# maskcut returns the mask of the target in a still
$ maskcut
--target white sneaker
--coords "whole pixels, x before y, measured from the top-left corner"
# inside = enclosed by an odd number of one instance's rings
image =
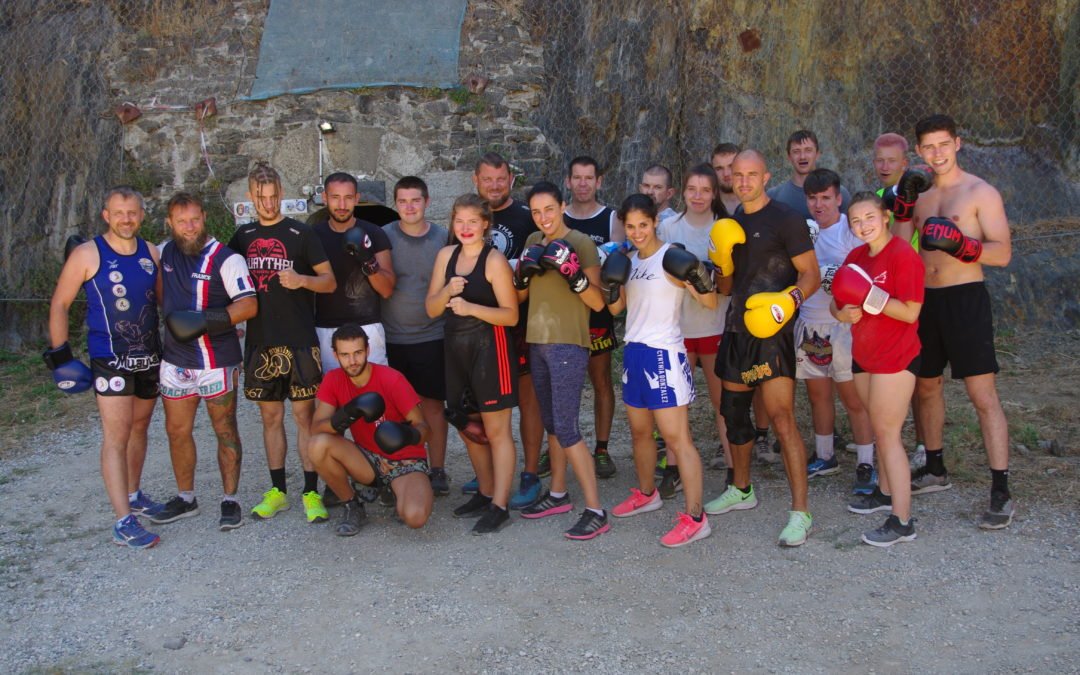
[[[926,449],[925,445],[920,443],[916,447],[914,452],[910,460],[910,467],[912,471],[914,471],[926,465]]]

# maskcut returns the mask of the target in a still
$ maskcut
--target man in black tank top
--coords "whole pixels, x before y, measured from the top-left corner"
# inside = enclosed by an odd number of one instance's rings
[[[615,474],[616,467],[607,450],[614,412],[614,393],[611,375],[611,353],[616,345],[613,317],[606,307],[590,314],[590,332],[592,339],[588,372],[594,391],[594,417],[596,445],[594,452],[597,477],[608,478]],[[599,246],[612,241],[621,242],[625,240],[625,231],[614,210],[599,203],[596,197],[602,183],[602,175],[597,160],[587,156],[579,156],[570,161],[566,183],[571,195],[564,216],[566,225],[587,235]]]

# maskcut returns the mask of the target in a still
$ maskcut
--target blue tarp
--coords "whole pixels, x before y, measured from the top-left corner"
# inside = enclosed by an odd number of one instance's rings
[[[459,44],[467,0],[276,0],[272,0],[262,33],[255,79],[248,100],[261,100],[288,93],[306,93],[320,89],[396,85],[449,88],[457,85]]]

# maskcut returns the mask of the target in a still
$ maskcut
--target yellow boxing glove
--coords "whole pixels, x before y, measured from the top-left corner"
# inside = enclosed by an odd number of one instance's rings
[[[746,239],[744,231],[736,220],[729,218],[725,218],[716,221],[711,228],[708,255],[711,262],[716,265],[723,277],[731,276],[734,271],[734,265],[732,257],[732,250],[736,244],[746,244]]]
[[[747,299],[744,320],[747,330],[755,337],[765,339],[773,336],[794,317],[796,311],[803,301],[802,291],[797,286],[791,286],[781,292],[765,292],[754,294]]]

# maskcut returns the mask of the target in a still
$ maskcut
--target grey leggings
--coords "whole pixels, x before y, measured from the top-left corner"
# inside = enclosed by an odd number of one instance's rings
[[[578,423],[582,390],[587,372],[590,354],[588,349],[579,345],[561,344],[530,344],[531,373],[540,408],[542,421],[546,432],[555,436],[562,447],[567,448],[583,440]]]

